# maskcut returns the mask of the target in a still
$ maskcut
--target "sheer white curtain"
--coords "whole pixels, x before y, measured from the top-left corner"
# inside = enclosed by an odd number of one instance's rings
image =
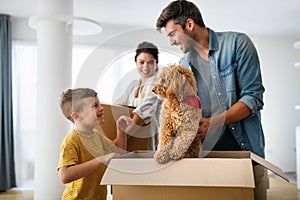
[[[33,44],[18,42],[14,42],[13,45],[13,98],[14,117],[15,159],[16,172],[17,186],[23,188],[32,188],[33,186],[34,167],[35,143],[35,135],[36,131],[35,126],[35,113],[36,89],[36,58],[37,54],[35,45]]]

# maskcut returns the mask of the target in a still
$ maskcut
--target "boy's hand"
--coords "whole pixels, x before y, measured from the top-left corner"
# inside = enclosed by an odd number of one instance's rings
[[[134,125],[134,124],[133,120],[129,117],[125,116],[120,116],[118,120],[117,119],[117,124],[120,129],[124,132],[126,132],[126,128]]]
[[[116,153],[110,153],[102,156],[100,156],[96,158],[95,159],[102,164],[108,165],[111,159],[114,158],[120,157],[120,154]]]

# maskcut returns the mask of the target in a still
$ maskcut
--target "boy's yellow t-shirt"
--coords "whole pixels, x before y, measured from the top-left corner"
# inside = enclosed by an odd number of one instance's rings
[[[59,160],[58,169],[61,167],[79,164],[93,159],[98,156],[106,154],[106,146],[112,145],[112,143],[100,133],[95,130],[93,136],[84,136],[80,134],[75,130],[72,130],[64,139],[61,146],[60,158]],[[80,199],[102,200],[106,200],[107,196],[107,190],[106,186],[100,185],[101,179],[106,169],[106,165],[102,165],[98,169],[94,171],[87,176],[66,184],[66,188],[64,191],[62,198],[63,200]]]

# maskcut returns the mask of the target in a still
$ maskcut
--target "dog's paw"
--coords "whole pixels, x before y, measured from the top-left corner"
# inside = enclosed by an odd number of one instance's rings
[[[168,162],[170,159],[168,154],[164,153],[161,151],[156,151],[154,155],[154,157],[155,161],[159,163],[159,164],[163,164]]]
[[[178,160],[183,158],[184,156],[184,151],[183,153],[179,152],[175,149],[176,150],[171,149],[173,150],[170,150],[169,155],[170,155],[170,159],[174,160]]]

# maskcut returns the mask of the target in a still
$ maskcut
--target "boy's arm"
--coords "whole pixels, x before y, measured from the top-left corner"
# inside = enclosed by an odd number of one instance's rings
[[[61,181],[64,184],[74,181],[78,179],[86,176],[95,170],[103,164],[107,165],[110,161],[111,159],[115,157],[119,157],[119,154],[115,153],[110,153],[85,162],[80,164],[69,166],[65,166],[58,169]]]
[[[122,149],[126,150],[127,148],[127,143],[128,139],[136,133],[141,127],[145,125],[145,123],[137,114],[133,113],[133,117],[132,118],[125,116],[121,116],[117,121],[117,136],[115,140],[114,141],[115,144]]]
[[[105,134],[100,132],[101,136],[102,134],[103,147],[105,155],[107,153],[109,153],[114,152],[119,154],[122,155],[126,153],[127,153],[127,151],[118,146],[116,146],[116,139],[115,141],[111,141]]]
[[[69,166],[65,166],[58,169],[61,181],[64,184],[74,181],[78,179],[86,176],[90,173],[95,170],[102,165],[102,164],[95,159],[76,165]]]
[[[125,116],[121,116],[117,121],[117,127],[119,128],[127,134],[132,136],[138,130],[143,126],[147,124],[141,118],[141,117],[134,113],[133,114],[132,118]]]

